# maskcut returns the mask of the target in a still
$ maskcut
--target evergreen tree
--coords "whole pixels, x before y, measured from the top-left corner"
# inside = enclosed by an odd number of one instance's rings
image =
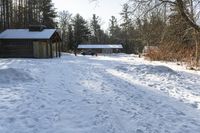
[[[90,25],[91,29],[92,39],[92,43],[100,43],[100,39],[102,32],[101,31],[101,27],[99,23],[100,23],[99,17],[94,14],[93,13],[93,17]]]
[[[68,46],[67,44],[68,48],[67,46],[68,50],[73,50],[74,46],[74,42],[73,37],[74,39],[72,26],[71,23],[68,27],[68,35],[67,33],[68,37],[67,42]]]
[[[117,19],[113,16],[111,16],[109,27],[110,41],[112,43],[120,43],[120,36],[121,30],[117,22]]]
[[[40,6],[41,4],[40,9],[42,16],[42,24],[48,27],[49,28],[55,28],[56,26],[55,20],[54,19],[56,18],[56,14],[54,6],[52,2],[52,0],[43,0],[42,2],[41,0]]]
[[[130,35],[130,31],[131,31],[133,27],[132,26],[132,22],[131,17],[130,19],[131,13],[130,8],[128,4],[124,4],[123,7],[122,12],[120,14],[122,18],[123,22],[120,26],[122,27],[122,35],[125,51],[126,53],[130,53],[133,51],[129,49],[132,49],[132,46],[130,42],[129,41],[130,38],[129,38],[131,34]]]
[[[122,18],[123,22],[121,25],[122,29],[126,32],[127,32],[128,35],[128,29],[132,27],[132,21],[130,17],[131,17],[131,14],[130,7],[127,3],[123,5],[123,8],[121,13],[120,14]]]
[[[52,0],[7,0],[0,0],[0,29],[1,31],[6,29],[9,28],[26,28],[30,25],[35,25],[42,24],[47,26],[48,28],[52,28],[56,27],[56,24],[54,19],[56,18],[56,14],[54,6],[52,3]]]
[[[89,37],[90,35],[90,31],[88,27],[87,21],[85,21],[83,17],[78,14],[77,14],[72,21],[73,28],[74,34],[74,39],[75,43],[74,48],[76,49],[78,44],[86,42],[88,42]]]

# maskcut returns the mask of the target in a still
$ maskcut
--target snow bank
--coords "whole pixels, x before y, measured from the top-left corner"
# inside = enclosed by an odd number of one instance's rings
[[[168,67],[164,66],[161,66],[157,65],[159,66],[149,65],[140,65],[135,69],[138,69],[143,72],[145,73],[152,74],[156,74],[160,75],[163,74],[174,75],[177,73],[175,71]]]
[[[198,82],[199,78],[200,78],[198,74],[190,71],[189,72],[182,67],[182,68],[178,66],[177,67],[173,64],[169,64],[161,62],[151,62],[143,60],[143,59],[132,57],[131,61],[129,56],[127,59],[120,60],[124,63],[119,63],[111,72],[119,75],[119,77],[123,77],[123,78],[132,82],[135,81],[138,83],[145,85],[156,91],[159,91],[182,102],[189,104],[192,107],[200,110],[200,82]]]
[[[5,84],[17,82],[25,82],[33,80],[34,79],[30,76],[31,75],[22,69],[10,68],[6,68],[4,69],[0,69],[0,84]]]
[[[163,75],[165,74],[170,75],[176,75],[177,73],[173,70],[170,68],[166,66],[158,65],[159,66],[153,65],[146,65],[142,64],[144,65],[131,65],[123,66],[125,65],[114,67],[117,69],[125,72],[128,71],[137,71],[148,74],[152,74]]]

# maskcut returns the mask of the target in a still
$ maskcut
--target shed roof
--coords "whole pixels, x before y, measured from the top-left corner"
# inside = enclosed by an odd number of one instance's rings
[[[123,48],[122,44],[81,44],[77,46],[79,47],[77,48],[82,49],[122,49]]]
[[[6,30],[0,34],[0,39],[34,39],[38,40],[43,39],[50,39],[52,35],[56,32],[56,29],[45,29],[42,31],[29,31],[29,29],[8,29]]]

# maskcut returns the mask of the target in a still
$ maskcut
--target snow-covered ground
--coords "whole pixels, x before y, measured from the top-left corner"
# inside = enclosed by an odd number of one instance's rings
[[[182,67],[171,63],[152,62],[146,61],[133,55],[119,55],[92,57],[88,56],[80,56],[76,57],[68,54],[59,59],[0,59],[0,133],[200,133],[200,73],[186,70]]]

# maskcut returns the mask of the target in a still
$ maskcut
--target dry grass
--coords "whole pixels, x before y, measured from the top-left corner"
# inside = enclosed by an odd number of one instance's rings
[[[148,59],[152,61],[169,61],[178,62],[182,63],[187,64],[187,68],[190,69],[195,70],[200,68],[200,64],[196,65],[195,56],[195,48],[189,47],[184,47],[181,45],[167,44],[169,45],[163,45],[159,46],[159,49],[153,50],[154,49],[148,50],[148,52],[144,54],[147,60]]]

